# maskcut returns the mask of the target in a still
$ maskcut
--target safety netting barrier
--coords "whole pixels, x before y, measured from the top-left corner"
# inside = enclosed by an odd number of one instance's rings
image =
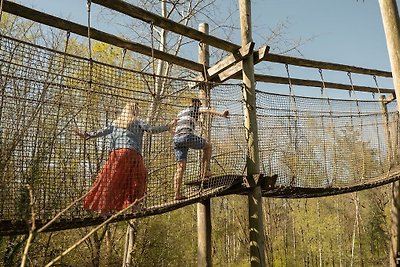
[[[0,76],[1,88],[0,129],[0,235],[26,233],[33,216],[39,228],[55,218],[45,230],[49,231],[98,224],[117,210],[129,208],[114,220],[123,220],[162,213],[215,196],[233,193],[245,193],[248,188],[246,164],[247,145],[243,111],[242,84],[215,84],[175,78],[162,77],[106,64],[1,36],[0,41]],[[382,185],[398,179],[398,115],[395,101],[384,106],[380,100],[314,98],[257,91],[257,116],[261,171],[260,181],[264,196],[279,197],[308,197],[339,194]],[[177,163],[174,146],[174,137],[167,125],[199,95],[204,107],[218,111],[220,115],[201,115],[192,122],[196,124],[195,133],[212,144],[210,172],[206,177],[201,174],[204,166],[202,150],[190,149],[180,187],[181,198],[176,197],[176,181]],[[140,143],[129,143],[130,131],[114,129],[127,104],[136,104],[138,124],[132,128],[133,134],[144,133]],[[141,155],[124,150],[133,145]],[[230,115],[226,117],[221,115],[226,109]]]

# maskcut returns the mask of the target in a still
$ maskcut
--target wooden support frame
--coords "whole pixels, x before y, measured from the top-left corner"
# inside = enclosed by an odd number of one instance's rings
[[[242,62],[242,75],[243,87],[242,91],[243,101],[243,110],[245,134],[247,146],[246,161],[247,177],[250,185],[255,184],[254,175],[260,174],[260,155],[259,151],[256,96],[253,56],[245,58]],[[253,267],[265,267],[265,238],[263,220],[263,212],[261,187],[258,185],[249,189],[248,196],[248,210],[249,230],[250,264]],[[251,0],[239,0],[240,20],[241,38],[243,46],[252,41],[251,18]]]
[[[235,77],[239,77],[239,79],[242,79],[241,75],[242,67],[242,61],[241,61],[239,62],[238,62],[233,66],[228,69],[225,70],[220,73],[218,73],[218,77],[214,78],[217,82],[223,82],[227,80]],[[253,58],[254,64],[256,64],[262,61],[266,60],[266,58],[269,52],[270,47],[268,46],[263,46],[265,47],[261,47],[258,51],[254,51]]]
[[[245,46],[241,48],[236,52],[233,53],[215,64],[207,70],[207,74],[210,78],[214,77],[219,73],[227,69],[234,64],[237,63],[248,56],[253,51],[255,44],[254,42],[250,42]]]
[[[238,45],[202,32],[183,25],[155,14],[120,0],[92,0],[92,2],[122,13],[145,22],[152,23],[156,26],[162,27],[166,30],[185,36],[198,41],[229,52],[234,53],[242,47]],[[268,57],[263,57],[260,61],[267,61],[271,62],[289,64],[298,66],[309,67],[349,72],[369,75],[373,75],[385,77],[392,77],[391,72],[364,68],[359,67],[313,60],[304,59],[270,53],[269,52]],[[229,77],[230,74],[224,76]]]
[[[202,32],[192,28],[188,27],[169,19],[163,17],[145,10],[121,0],[92,0],[93,3],[106,7],[121,13],[129,16],[160,27],[166,30],[185,36],[198,41],[229,52],[234,52],[241,48],[240,46],[227,41]]]
[[[202,81],[206,80],[216,82],[221,82],[223,81],[219,78],[221,74],[226,73],[231,73],[233,69],[235,70],[234,74],[238,74],[242,70],[241,65],[242,60],[248,56],[253,51],[254,47],[254,43],[252,42],[241,48],[239,50],[216,63],[216,64],[206,70],[207,77],[201,76],[199,76],[195,79]],[[266,55],[265,51],[269,51],[265,45],[264,47],[253,53],[255,61],[257,63],[262,61],[258,59],[260,54],[262,54],[263,59]],[[233,75],[226,74],[224,75],[228,75],[227,80]]]
[[[90,34],[93,39],[135,52],[169,62],[199,73],[204,73],[204,67],[202,64],[183,58],[137,43],[123,39],[114,35],[91,28]],[[374,75],[382,77],[393,77],[391,72],[346,65],[291,57],[269,53],[269,47],[262,47],[258,51],[254,51],[254,63],[263,61],[288,64],[298,66],[317,68],[329,70],[344,71],[367,75]],[[88,27],[38,11],[7,0],[3,1],[3,11],[18,16],[82,36],[87,37],[88,33]],[[212,45],[221,41],[220,39],[182,25],[178,26],[170,20],[160,20],[159,26],[167,26],[171,24],[168,29],[175,32],[184,34],[189,37],[198,32],[201,34],[195,40],[199,40],[203,43]],[[209,77],[209,81],[221,82],[231,79],[242,79],[240,71],[242,68],[240,61],[229,68],[221,72],[215,77]],[[255,74],[255,81],[262,82],[288,84],[288,77],[279,77],[260,74]],[[297,85],[321,87],[322,83],[318,81],[294,79],[291,79],[292,84]],[[156,23],[161,17],[146,11],[139,17],[144,21],[148,21],[153,18],[152,22]],[[240,46],[222,40],[224,45],[220,45],[220,48],[233,52],[240,50]],[[349,90],[351,85],[340,84],[325,82],[325,88]],[[376,92],[376,88],[360,86],[353,86],[355,91]],[[110,0],[93,0],[97,3],[107,4],[114,6]],[[380,88],[380,92],[394,94],[394,89]],[[120,0],[116,1],[122,5]]]
[[[208,199],[197,203],[197,237],[198,235],[197,251],[198,267],[212,267],[212,224],[211,203],[211,199]],[[209,67],[209,46],[202,42],[199,48],[198,61],[206,67]],[[209,97],[211,88],[209,85],[205,84],[199,87],[199,97],[201,100],[203,106],[208,107],[210,101]],[[211,132],[211,118],[207,116],[206,117],[202,116],[203,121],[202,136],[208,140],[210,140]],[[209,27],[207,23],[201,23],[198,28],[202,33],[209,34]],[[201,162],[200,157],[198,162]]]
[[[175,56],[170,54],[135,42],[129,41],[108,33],[100,31],[94,28],[90,28],[90,37],[93,39],[135,52],[137,52],[150,57],[154,56],[156,58],[199,72],[203,72],[203,65],[187,59]],[[88,37],[88,27],[63,19],[29,8],[10,1],[4,0],[3,7],[3,11],[18,16],[43,24],[73,33],[81,36]]]
[[[380,9],[383,23],[387,46],[391,67],[393,74],[393,81],[395,90],[397,94],[400,94],[400,77],[399,73],[400,69],[400,58],[398,52],[400,48],[400,23],[398,7],[396,0],[379,0]],[[400,215],[399,217],[400,209],[400,182],[397,181],[392,184],[391,221],[391,229],[390,260],[389,262],[390,266],[400,266]],[[397,102],[397,111],[400,112],[400,102]],[[397,131],[396,135],[398,135]]]

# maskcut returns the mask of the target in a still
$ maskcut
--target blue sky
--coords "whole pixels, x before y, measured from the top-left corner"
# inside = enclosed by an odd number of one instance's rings
[[[333,1],[321,0],[252,0],[252,8],[253,38],[257,47],[265,44],[267,38],[280,23],[284,22],[286,26],[283,30],[284,36],[283,40],[270,43],[271,51],[275,53],[285,50],[289,43],[300,39],[304,41],[297,51],[290,51],[288,55],[310,59],[339,63],[363,67],[390,71],[390,66],[379,5],[377,0],[337,0]],[[30,7],[86,25],[87,21],[86,0],[19,0],[18,2]],[[219,0],[218,4],[220,5],[219,12],[237,9],[238,0]],[[95,15],[102,11],[93,3],[92,8],[92,25],[98,24],[98,17]],[[240,32],[238,29],[232,37],[234,42],[240,45]],[[239,27],[239,15],[237,10],[233,17],[233,22]],[[271,74],[283,75],[282,70],[272,67]],[[382,80],[381,87],[392,87],[391,81]],[[295,67],[292,74],[297,75]],[[105,26],[97,25],[101,29]]]
[[[353,65],[361,65],[365,67],[384,69],[389,69],[386,44],[380,11],[378,1],[335,0],[336,1],[318,0],[297,0],[265,1],[259,0],[254,2],[253,15],[253,22],[262,21],[268,28],[268,25],[274,25],[287,18],[289,22],[288,36],[308,38],[315,36],[315,38],[301,47],[302,55],[307,58]],[[258,5],[263,8],[258,9]]]

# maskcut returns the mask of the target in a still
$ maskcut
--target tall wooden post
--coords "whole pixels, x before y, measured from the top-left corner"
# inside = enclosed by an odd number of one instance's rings
[[[256,114],[256,100],[255,89],[254,68],[253,51],[250,55],[243,60],[243,71],[242,69],[244,87],[243,88],[245,126],[247,145],[247,174],[251,188],[248,194],[249,214],[250,249],[250,254],[251,266],[265,266],[265,241],[263,221],[263,215],[261,189],[256,183],[254,176],[260,173],[260,165],[258,139],[258,130]],[[239,0],[242,48],[252,41],[251,16],[251,0]]]
[[[395,0],[379,0],[380,7],[386,39],[387,47],[391,65],[391,68],[396,96],[400,97],[400,26],[398,8]],[[390,266],[400,266],[400,252],[399,254],[400,246],[400,241],[399,237],[400,229],[399,221],[400,203],[400,182],[398,181],[393,183],[392,190],[393,199],[391,213],[392,222],[391,233],[391,237]],[[397,108],[400,112],[400,103],[397,99]]]
[[[197,218],[198,240],[198,267],[212,267],[211,234],[212,230],[211,219],[211,202],[209,198],[197,204]],[[209,47],[207,44],[201,43],[199,49],[199,63],[203,64],[206,69],[209,65]],[[203,93],[206,97],[206,99],[202,98],[201,100],[203,106],[207,106],[209,101],[210,91],[209,87],[205,86],[200,89],[205,91]],[[208,34],[209,30],[208,24],[203,23],[199,25],[199,31]],[[205,123],[206,132],[204,137],[209,140],[210,132],[209,134],[210,129],[209,124]]]

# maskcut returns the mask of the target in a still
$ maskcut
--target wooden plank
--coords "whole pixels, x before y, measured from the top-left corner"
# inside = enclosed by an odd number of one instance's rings
[[[166,61],[197,72],[203,72],[203,65],[196,62],[172,55],[162,51],[148,47],[144,45],[123,39],[114,35],[91,28],[90,31],[90,37],[96,40],[145,55]],[[4,0],[3,7],[3,11],[18,16],[43,24],[73,33],[86,37],[88,36],[88,28],[85,26],[53,16],[12,2]]]
[[[183,25],[174,21],[150,12],[128,3],[124,1],[118,0],[92,0],[93,3],[106,7],[124,14],[129,16],[160,27],[164,29],[190,38],[197,41],[205,43],[214,47],[230,52],[234,52],[241,48],[240,46],[219,38],[210,35],[189,27]]]
[[[291,84],[296,85],[321,88],[325,85],[326,88],[347,90],[350,91],[354,89],[356,91],[369,92],[374,93],[378,93],[378,89],[376,87],[372,87],[353,85],[342,84],[336,83],[326,82],[322,83],[322,81],[311,80],[307,80],[291,78],[290,80]],[[255,78],[257,82],[262,82],[280,84],[289,84],[289,80],[287,77],[283,77],[264,75],[257,75],[256,73]],[[389,93],[394,94],[394,89],[384,88],[379,88],[380,93]]]
[[[254,60],[255,64],[260,62],[266,60],[267,56],[269,55],[269,51],[270,47],[268,46],[263,46],[258,50],[254,52]]]
[[[252,52],[255,44],[254,42],[250,42],[252,43],[248,43],[245,47],[240,48],[239,50],[235,52],[223,59],[218,62],[213,66],[208,69],[207,72],[209,79],[216,76],[219,73],[225,70],[231,66],[232,65],[240,61],[247,56]]]
[[[279,63],[288,64],[297,66],[317,68],[339,71],[343,71],[368,75],[374,75],[384,77],[393,77],[391,72],[365,68],[334,63],[312,60],[298,58],[281,55],[274,54],[270,53],[268,57],[264,61]]]
[[[223,82],[239,74],[242,70],[242,62],[239,62],[232,66],[228,69],[218,74],[218,82]],[[254,52],[254,64],[256,64],[260,62],[265,60],[268,54],[269,50],[269,46],[265,46]],[[213,77],[209,80],[215,79],[215,77]]]

